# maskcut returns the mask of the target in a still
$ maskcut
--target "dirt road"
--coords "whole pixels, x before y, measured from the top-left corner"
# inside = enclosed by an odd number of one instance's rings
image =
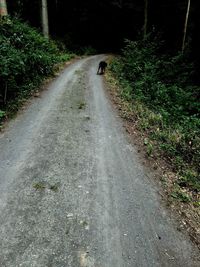
[[[33,99],[28,107],[9,123],[7,128],[0,136],[0,267],[7,267],[136,267],[160,267],[181,266],[188,267],[199,266],[197,259],[198,251],[184,235],[176,230],[176,224],[170,220],[168,213],[162,205],[157,189],[150,176],[143,167],[134,148],[129,142],[120,120],[108,100],[103,87],[102,76],[96,75],[97,65],[104,56],[95,56],[78,61],[70,66],[37,98]]]

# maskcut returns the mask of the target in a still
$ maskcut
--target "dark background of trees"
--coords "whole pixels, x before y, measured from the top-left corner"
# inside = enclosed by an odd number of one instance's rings
[[[53,37],[57,37],[65,41],[70,48],[81,46],[92,46],[100,52],[117,52],[122,46],[124,38],[128,38],[132,40],[136,39],[141,34],[144,21],[144,0],[138,0],[75,0],[71,1],[61,0],[48,0],[48,6],[50,33]],[[148,0],[148,31],[154,30],[160,33],[165,43],[166,52],[176,52],[181,50],[181,44],[183,36],[183,32],[185,17],[187,6],[187,0]],[[37,28],[41,28],[41,0],[7,0],[9,13],[13,15],[17,15]],[[188,29],[187,40],[190,40],[191,50],[191,54],[196,62],[200,62],[199,50],[200,44],[200,4],[198,0],[191,0],[191,8]]]

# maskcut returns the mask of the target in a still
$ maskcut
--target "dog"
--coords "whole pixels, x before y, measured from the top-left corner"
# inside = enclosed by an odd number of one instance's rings
[[[100,75],[104,74],[107,66],[107,63],[105,61],[101,61],[99,64],[97,72],[97,76],[99,73]]]

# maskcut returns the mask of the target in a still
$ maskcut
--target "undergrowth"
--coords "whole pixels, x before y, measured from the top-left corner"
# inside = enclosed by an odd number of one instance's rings
[[[150,157],[155,150],[165,157],[168,161],[173,169],[178,173],[177,186],[188,189],[196,194],[200,191],[200,104],[199,100],[200,94],[200,87],[192,83],[193,70],[193,66],[186,55],[180,54],[174,56],[164,55],[160,53],[160,41],[149,36],[144,41],[131,41],[127,40],[121,56],[113,58],[110,68],[115,77],[119,82],[121,90],[120,94],[122,98],[130,103],[139,129],[146,132],[149,136],[145,140],[145,144],[147,148],[147,153]],[[175,192],[172,196],[181,198],[179,193]],[[191,199],[185,196],[181,199],[186,202]]]
[[[31,94],[32,90],[38,86],[44,78],[53,74],[56,66],[59,63],[69,60],[73,55],[69,53],[61,53],[57,46],[53,41],[42,36],[37,30],[32,28],[25,23],[23,23],[16,19],[9,19],[0,20],[0,122],[5,117],[8,112],[16,111],[25,97]]]

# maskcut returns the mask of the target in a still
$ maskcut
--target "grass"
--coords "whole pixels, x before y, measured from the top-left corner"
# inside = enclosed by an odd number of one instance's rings
[[[50,185],[49,189],[52,191],[57,192],[58,192],[59,187],[57,186],[59,185]]]
[[[4,119],[6,116],[6,112],[1,110],[0,111],[0,131],[2,127],[2,123]]]
[[[56,184],[54,185],[50,185],[46,186],[48,185],[44,182],[38,182],[34,184],[33,183],[33,188],[38,191],[42,191],[46,189],[47,188],[48,188],[52,191],[54,192],[58,192],[59,188],[60,187]]]
[[[34,184],[33,183],[33,188],[38,191],[42,191],[45,190],[46,186],[44,182],[38,182]]]
[[[181,188],[177,187],[176,187],[171,194],[171,197],[180,201],[186,203],[190,202],[192,200],[188,193],[182,191]]]
[[[86,107],[86,103],[85,102],[81,102],[79,103],[78,104],[78,109],[84,109]]]
[[[151,157],[164,159],[176,174],[176,178],[172,189],[171,196],[175,199],[185,203],[190,202],[197,206],[198,200],[199,199],[198,195],[200,191],[200,181],[199,174],[196,167],[197,165],[195,161],[189,162],[186,161],[182,154],[177,152],[177,147],[183,140],[183,136],[184,134],[178,126],[175,128],[164,120],[163,116],[159,113],[157,113],[151,109],[144,103],[136,99],[134,100],[127,97],[126,88],[122,87],[120,81],[118,81],[113,73],[109,71],[107,77],[110,84],[117,90],[117,94],[120,99],[121,116],[128,121],[132,122],[137,129],[143,134],[143,142],[148,157]],[[165,179],[165,185],[169,182]]]

